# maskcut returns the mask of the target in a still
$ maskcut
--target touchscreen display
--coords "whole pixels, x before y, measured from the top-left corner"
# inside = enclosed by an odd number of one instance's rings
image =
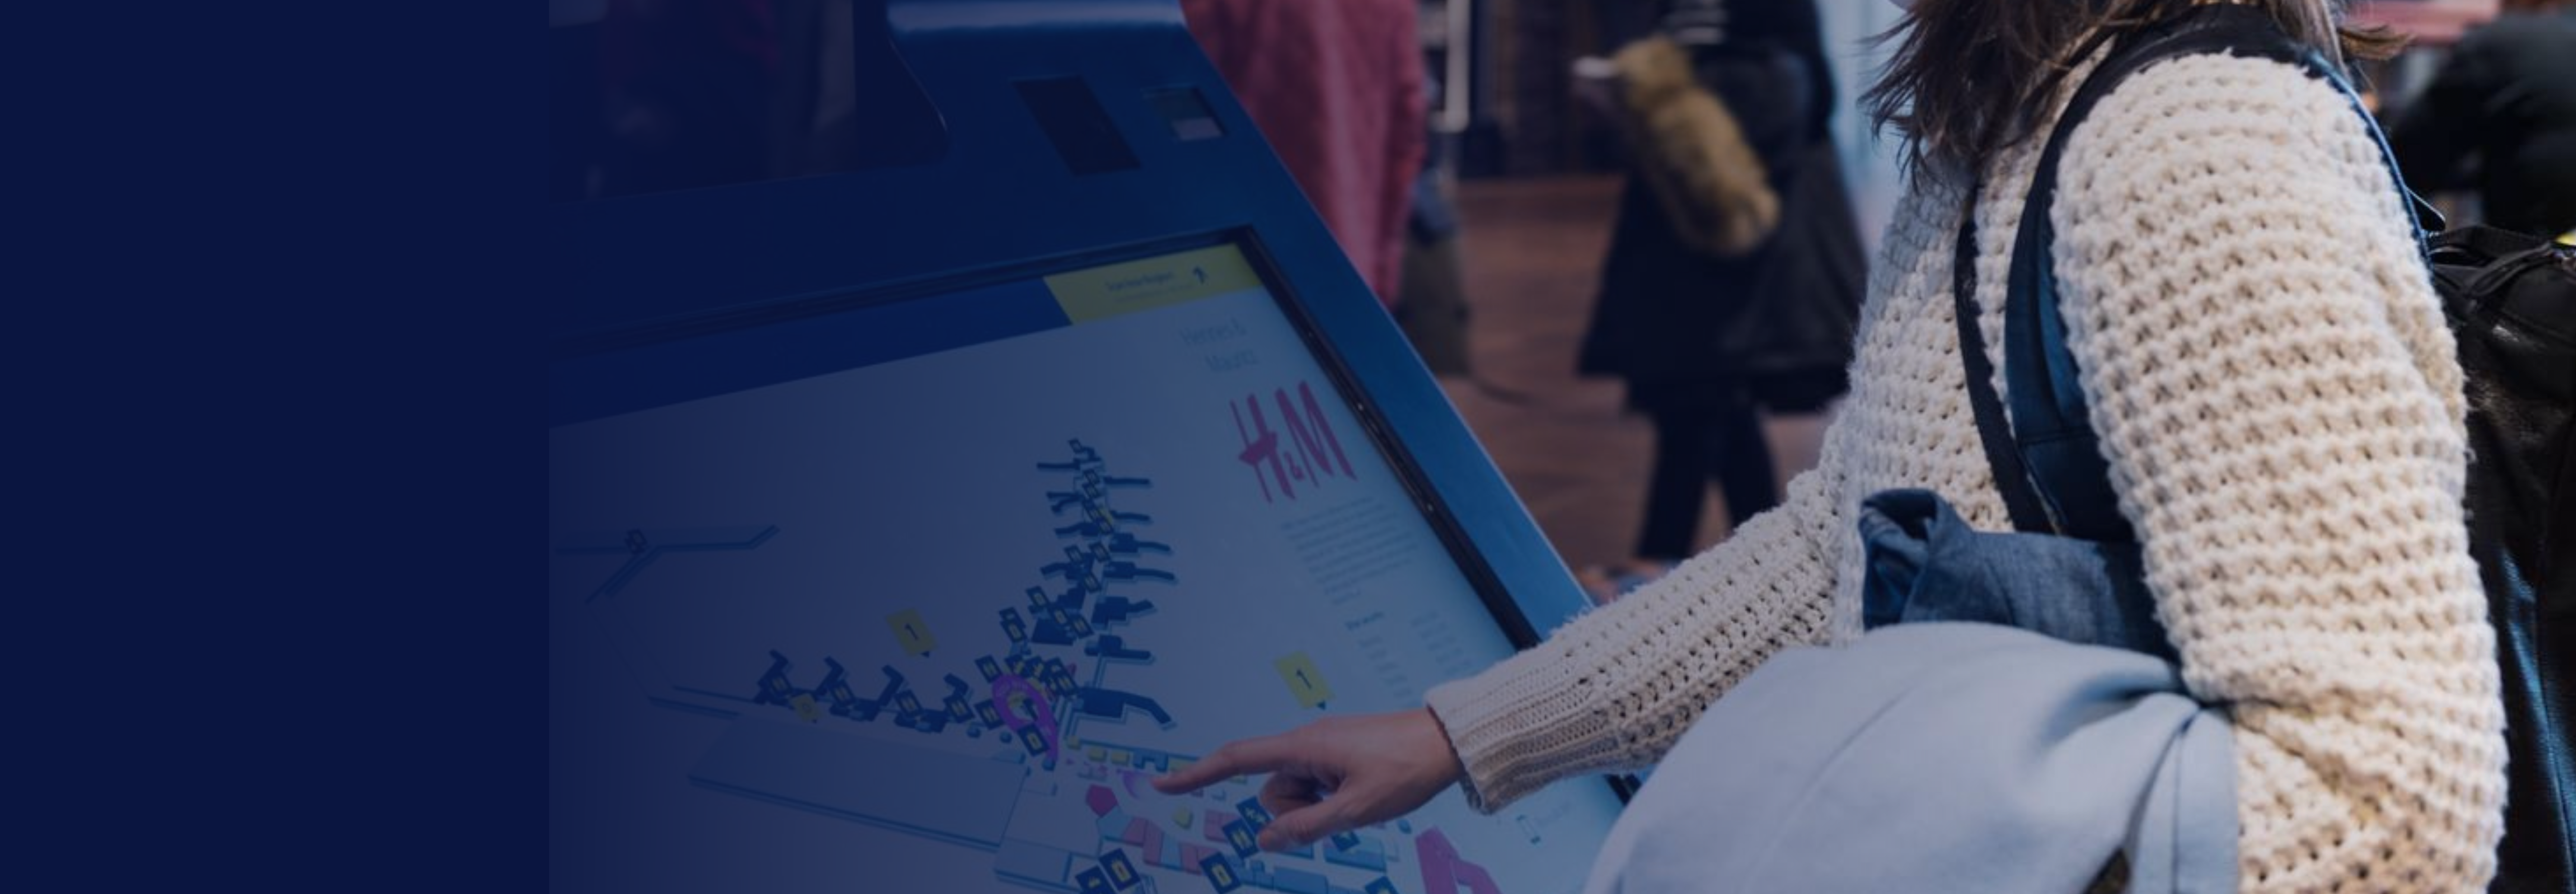
[[[572,357],[554,365],[550,439],[550,842],[553,888],[563,891],[780,891],[1409,894],[1576,891],[1619,806],[1606,785],[1558,785],[1492,817],[1473,814],[1454,790],[1415,815],[1288,853],[1255,852],[1257,778],[1166,797],[1147,781],[1233,738],[1277,732],[1322,716],[1415,707],[1428,686],[1477,671],[1513,651],[1499,625],[1286,313],[1237,245],[1219,245]]]

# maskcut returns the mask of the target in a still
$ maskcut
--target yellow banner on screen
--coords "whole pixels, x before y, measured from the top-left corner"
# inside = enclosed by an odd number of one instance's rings
[[[1261,286],[1260,280],[1238,247],[1222,245],[1047,276],[1044,281],[1070,320],[1077,324],[1159,308]]]

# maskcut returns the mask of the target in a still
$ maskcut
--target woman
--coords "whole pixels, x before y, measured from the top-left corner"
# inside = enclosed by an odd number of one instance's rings
[[[2230,706],[2237,770],[2239,880],[2244,891],[2471,891],[2487,884],[2501,827],[2504,745],[2490,629],[2463,530],[2462,377],[2409,223],[2371,132],[2334,87],[2272,61],[2211,54],[2167,61],[2127,79],[2073,131],[2052,210],[2062,307],[2120,505],[2144,546],[2147,579],[2194,696]],[[1848,399],[1815,469],[1791,482],[1787,502],[1658,583],[1565,625],[1536,648],[1430,692],[1423,710],[1333,720],[1226,747],[1164,783],[1175,791],[1243,772],[1275,772],[1263,793],[1280,815],[1264,842],[1276,847],[1406,812],[1453,783],[1489,812],[1555,779],[1649,766],[1728,688],[1785,646],[1843,643],[1859,635],[1861,556],[1853,518],[1863,497],[1897,487],[1942,493],[1978,528],[2010,528],[1967,405],[1948,288],[1962,214],[1975,215],[1976,300],[1990,352],[1998,347],[2007,259],[2040,141],[2091,59],[2058,60],[2099,25],[2168,15],[2191,0],[1918,0],[1901,26],[1902,44],[1869,101],[1908,140],[1909,184],[1872,270]],[[2257,0],[2286,30],[2331,53],[2340,46],[2326,0]]]

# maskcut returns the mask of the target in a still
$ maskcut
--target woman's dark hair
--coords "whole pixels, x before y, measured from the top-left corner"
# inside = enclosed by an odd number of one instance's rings
[[[2069,58],[2078,39],[2097,26],[2120,28],[2151,22],[2189,8],[2195,0],[1916,0],[1901,22],[1876,40],[1902,40],[1863,100],[1876,126],[1902,135],[1906,162],[1917,167],[1928,161],[1963,162],[1985,158],[2030,136],[2050,108],[2065,72],[2080,59]],[[2359,30],[2340,25],[2341,0],[2243,0],[2269,13],[2288,32],[2335,58],[2378,60],[2392,56],[2404,40],[2381,29]]]

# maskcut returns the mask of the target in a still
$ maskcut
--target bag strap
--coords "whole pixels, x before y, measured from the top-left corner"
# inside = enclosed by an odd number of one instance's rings
[[[1978,322],[1979,314],[1974,300],[1975,216],[1972,209],[1961,226],[1954,257],[1954,313],[1972,413],[1997,487],[2003,498],[2014,530],[2040,532],[2052,530],[2052,523],[2022,460],[2022,454],[2004,414],[2002,403],[1993,385],[1994,372]]]
[[[2440,227],[2440,215],[2407,188],[2386,142],[2337,68],[2314,50],[2289,38],[2261,10],[2234,4],[2212,4],[2129,33],[2077,89],[2048,137],[2023,205],[2009,269],[2004,338],[2005,376],[2009,391],[2010,425],[1979,416],[1980,432],[2017,529],[2108,542],[2134,542],[2136,534],[2119,510],[2066,335],[2051,251],[2054,233],[2049,213],[2066,144],[2086,114],[2125,79],[2155,63],[2182,56],[2223,52],[2277,61],[2302,68],[2343,91],[2374,137],[2399,191],[2414,209],[2418,249],[2425,248],[2425,226]],[[1998,400],[1991,386],[1991,370],[1973,322],[1973,271],[1963,264],[1973,258],[1973,216],[1962,230],[1962,269],[1956,288],[1964,353],[1968,359],[1972,408]]]

